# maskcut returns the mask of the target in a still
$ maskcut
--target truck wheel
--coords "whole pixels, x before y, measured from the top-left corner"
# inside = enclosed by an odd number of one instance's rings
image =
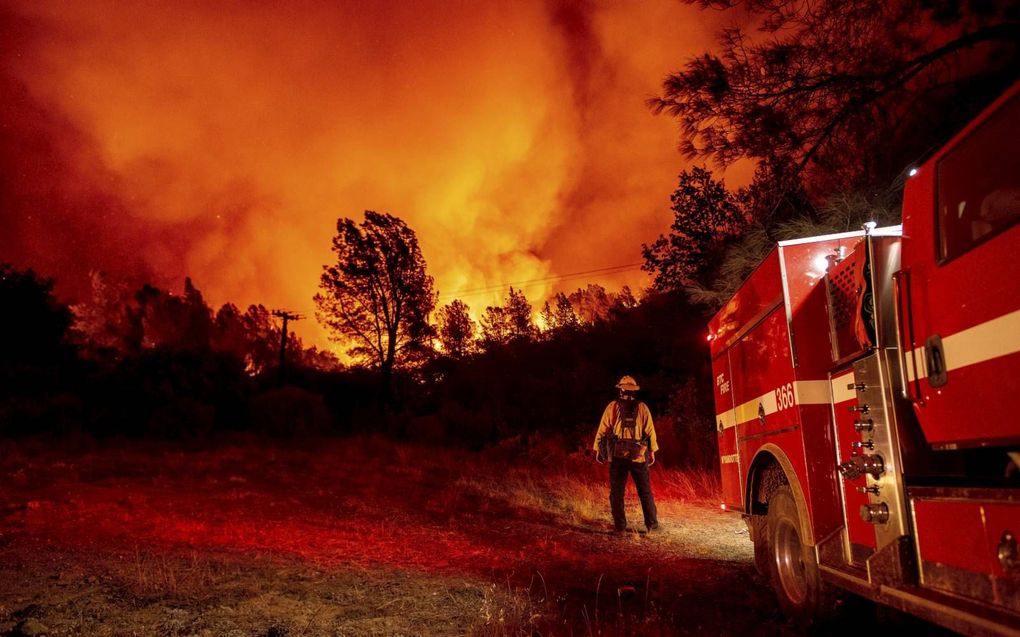
[[[768,503],[767,530],[766,536],[770,553],[771,580],[784,614],[788,619],[804,626],[816,624],[830,617],[834,612],[835,600],[834,589],[822,581],[813,549],[802,542],[802,533],[796,502],[789,487],[784,485],[774,492]]]

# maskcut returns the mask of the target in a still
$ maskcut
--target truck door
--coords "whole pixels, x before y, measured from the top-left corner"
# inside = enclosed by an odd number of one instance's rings
[[[1020,140],[1020,88],[1019,84],[918,170],[906,185],[904,200],[904,231],[903,270],[897,274],[897,300],[900,316],[908,397],[912,399],[928,443],[940,449],[1006,444],[1020,440],[1020,425],[1013,406],[1020,393],[1020,225],[1020,162],[1016,161]]]

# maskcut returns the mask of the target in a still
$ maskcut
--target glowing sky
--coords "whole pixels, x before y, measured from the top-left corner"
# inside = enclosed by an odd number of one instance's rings
[[[365,208],[396,214],[416,230],[443,303],[459,295],[477,312],[505,296],[503,285],[642,261],[639,247],[667,229],[671,216],[668,197],[685,162],[676,150],[676,126],[667,117],[654,117],[643,104],[670,71],[711,46],[722,15],[669,0],[634,2],[188,2],[154,3],[30,0],[0,4],[0,215],[0,258],[58,277],[72,294],[92,268],[148,280],[178,291],[189,274],[211,303],[258,303],[310,313],[321,267],[332,257],[329,247],[337,216],[360,218]],[[640,271],[630,271],[524,286],[535,306],[550,292],[573,289],[592,280],[610,288],[647,283]],[[295,326],[311,344],[326,340],[313,320]],[[494,285],[501,291],[456,295]]]

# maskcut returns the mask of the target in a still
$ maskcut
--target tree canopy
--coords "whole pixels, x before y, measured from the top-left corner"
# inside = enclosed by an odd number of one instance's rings
[[[455,358],[461,358],[472,351],[474,338],[476,330],[476,324],[469,314],[469,306],[459,299],[455,299],[437,312],[437,328],[440,345],[446,353]]]
[[[5,309],[0,315],[0,324],[8,340],[0,350],[0,364],[9,363],[22,364],[57,361],[67,354],[66,338],[71,322],[71,314],[67,307],[56,300],[53,294],[54,281],[39,276],[32,270],[20,270],[9,264],[0,262],[0,304]]]
[[[674,213],[674,219],[668,236],[661,235],[654,243],[642,247],[645,263],[641,268],[655,274],[653,288],[662,291],[676,290],[689,285],[705,285],[717,268],[728,240],[737,235],[747,224],[748,219],[736,196],[730,193],[721,180],[716,180],[706,168],[695,167],[680,173],[678,186],[671,196],[671,209]]]
[[[580,320],[566,294],[560,292],[555,295],[553,306],[549,301],[545,302],[541,315],[547,335],[551,337],[562,331],[574,331],[580,327]]]
[[[381,370],[384,400],[389,400],[390,380],[394,366],[415,359],[426,351],[433,332],[428,320],[437,300],[432,277],[426,273],[426,264],[420,250],[416,234],[404,221],[390,214],[366,211],[360,224],[349,218],[337,220],[337,233],[331,242],[337,263],[325,266],[320,279],[321,292],[315,295],[318,320],[331,331],[334,339],[351,345],[350,354]]]
[[[519,342],[533,340],[538,336],[538,330],[534,323],[533,310],[523,291],[514,289],[511,285],[503,305],[487,307],[481,319],[481,327],[482,333],[481,342],[484,348],[488,348],[513,342]]]
[[[203,352],[209,351],[229,355],[241,362],[246,373],[252,377],[273,372],[278,368],[282,327],[268,308],[261,304],[251,304],[243,311],[230,302],[213,311],[190,278],[185,280],[183,294],[178,294],[146,284],[134,290],[126,282],[94,271],[91,275],[91,294],[71,307],[73,322],[70,337],[83,357],[112,363],[157,350]],[[287,338],[286,359],[294,365],[321,370],[336,370],[343,366],[334,354],[313,347],[305,348],[300,338],[290,331]]]
[[[685,0],[711,9],[745,9],[758,31],[732,27],[721,30],[719,53],[706,53],[692,59],[664,82],[662,94],[649,102],[654,111],[669,113],[679,121],[682,133],[681,149],[688,157],[709,159],[724,167],[741,158],[776,158],[799,169],[810,166],[815,177],[809,185],[818,193],[877,183],[881,185],[932,144],[931,136],[950,132],[1017,77],[1020,10],[1015,3],[939,0]]]
[[[661,95],[648,102],[653,110],[674,116],[681,126],[681,149],[688,158],[707,160],[723,168],[739,160],[749,160],[757,166],[751,184],[731,193],[703,167],[684,171],[670,200],[675,217],[669,233],[644,246],[645,270],[654,273],[656,290],[685,290],[695,299],[715,306],[728,297],[777,240],[841,230],[855,230],[868,219],[895,222],[905,169],[939,146],[1020,75],[1020,8],[1014,3],[992,3],[974,0],[683,0],[707,9],[734,10],[747,26],[721,29],[718,50],[694,57],[664,82]]]

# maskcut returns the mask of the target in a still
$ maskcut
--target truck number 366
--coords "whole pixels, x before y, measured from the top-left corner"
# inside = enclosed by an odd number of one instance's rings
[[[788,383],[781,386],[775,390],[775,395],[777,410],[784,410],[793,407],[795,403],[792,383]]]

